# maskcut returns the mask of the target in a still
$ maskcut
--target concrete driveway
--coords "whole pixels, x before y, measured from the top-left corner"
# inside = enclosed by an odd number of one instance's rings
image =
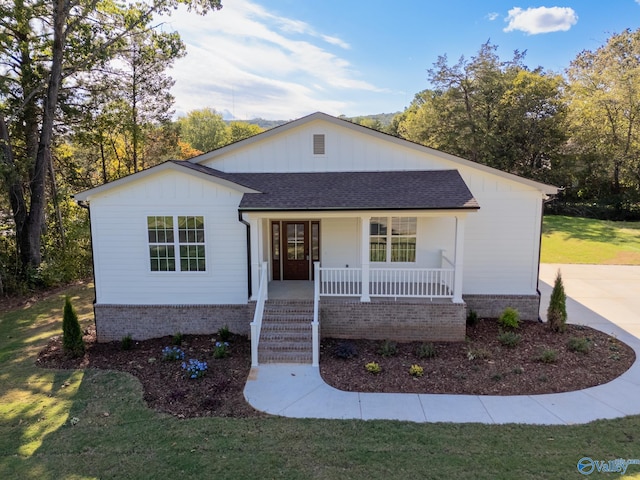
[[[540,312],[545,319],[551,291],[557,271],[560,270],[568,299],[567,306],[569,323],[583,323],[580,319],[587,309],[603,318],[601,322],[594,320],[593,314],[589,315],[590,320],[588,324],[608,333],[612,331],[609,321],[640,340],[640,266],[555,264],[540,264],[540,288],[542,295]]]

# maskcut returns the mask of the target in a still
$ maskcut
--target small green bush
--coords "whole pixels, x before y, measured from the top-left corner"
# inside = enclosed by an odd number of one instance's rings
[[[229,354],[229,343],[227,342],[216,341],[213,347],[212,354],[214,358],[219,359],[226,358]]]
[[[466,322],[467,326],[471,327],[475,326],[478,322],[478,317],[477,312],[471,309],[470,309],[467,315]]]
[[[515,308],[507,307],[500,316],[498,321],[501,326],[506,328],[515,329],[519,327],[520,321],[519,313]]]
[[[558,270],[547,311],[547,321],[550,329],[555,332],[565,332],[567,327],[566,326],[567,317],[566,306],[566,295],[564,289],[560,271]]]
[[[549,364],[555,363],[557,359],[557,351],[553,349],[545,349],[540,352],[538,359],[541,362]]]
[[[370,362],[365,365],[366,370],[370,373],[375,374],[377,374],[381,372],[381,368],[379,364],[376,362]]]
[[[568,342],[568,348],[572,351],[585,354],[588,353],[591,347],[591,343],[589,339],[585,337],[571,337]]]
[[[69,296],[65,297],[65,302],[63,312],[63,349],[67,355],[74,357],[78,357],[84,354],[85,348],[82,332],[78,319],[77,314],[71,303]]]
[[[498,339],[502,345],[512,348],[519,344],[521,340],[521,335],[517,334],[512,331],[504,331],[499,334]]]
[[[486,349],[482,348],[469,348],[467,351],[467,358],[471,361],[477,359],[490,359],[492,355],[490,351]]]
[[[422,343],[417,349],[416,354],[420,359],[429,358],[433,358],[437,356],[437,351],[435,345],[432,343]]]
[[[397,344],[394,342],[387,340],[385,340],[381,346],[379,350],[379,354],[384,357],[388,357],[395,356],[397,353]]]
[[[184,341],[184,336],[181,332],[177,332],[173,337],[172,340],[172,344],[178,346],[182,345],[183,339]]]
[[[346,359],[357,357],[358,354],[357,349],[353,343],[349,341],[340,341],[336,346],[334,350],[334,354],[337,358]]]
[[[225,342],[230,340],[232,334],[227,325],[225,325],[218,330],[218,336],[220,340],[220,341]]]
[[[409,374],[415,377],[422,377],[424,374],[424,368],[419,365],[415,364],[411,366],[409,370]]]
[[[121,339],[121,341],[120,345],[122,350],[131,350],[133,347],[133,341],[132,337],[129,333]]]

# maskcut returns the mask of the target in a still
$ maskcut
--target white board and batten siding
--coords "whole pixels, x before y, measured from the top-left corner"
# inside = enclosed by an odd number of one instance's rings
[[[432,154],[408,144],[366,132],[362,132],[321,120],[314,120],[254,143],[203,159],[202,164],[227,172],[311,172],[422,170],[457,169],[480,204],[480,210],[467,215],[465,222],[464,268],[463,294],[506,294],[531,295],[536,293],[537,287],[540,223],[543,193],[536,187],[486,171],[444,155]],[[323,221],[323,265],[344,267],[356,247],[344,239],[343,252],[335,253],[339,236],[334,239],[331,232],[334,228],[344,228],[353,233],[353,224],[339,225],[333,221]],[[434,236],[448,235],[452,228],[434,223],[428,231],[420,229],[419,233]],[[325,135],[325,154],[313,155],[313,135]],[[433,255],[436,250],[432,244],[438,242],[433,238],[426,241]],[[419,247],[425,241],[418,238]]]
[[[101,304],[161,305],[192,304],[246,304],[247,297],[245,224],[239,223],[237,209],[242,193],[187,174],[170,171],[148,176],[122,187],[109,190],[91,199],[92,233],[96,282],[96,303]],[[155,216],[204,216],[206,272],[151,272],[146,217]]]

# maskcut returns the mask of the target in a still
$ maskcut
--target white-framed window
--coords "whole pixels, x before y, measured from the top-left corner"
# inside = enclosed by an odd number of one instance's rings
[[[412,263],[416,261],[417,217],[372,217],[370,221],[370,262],[399,262]]]
[[[204,216],[147,216],[147,223],[149,247],[150,268],[151,272],[162,271],[182,271],[186,272],[201,271],[206,271]]]

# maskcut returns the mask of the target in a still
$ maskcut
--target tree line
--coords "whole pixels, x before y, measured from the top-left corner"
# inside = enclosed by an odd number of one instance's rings
[[[90,274],[91,268],[87,214],[71,200],[71,194],[136,172],[169,159],[186,159],[258,133],[264,129],[248,122],[227,122],[211,107],[190,112],[184,117],[173,121],[172,79],[165,72],[186,51],[178,32],[169,32],[157,19],[183,3],[200,15],[221,8],[220,0],[146,0],[133,3],[110,0],[17,0],[0,6],[0,294],[38,286],[48,286]],[[613,36],[597,51],[584,51],[574,59],[564,75],[526,67],[524,53],[517,52],[508,60],[499,59],[496,46],[486,42],[473,57],[452,63],[443,55],[428,72],[429,89],[419,92],[405,111],[394,116],[358,117],[351,121],[500,169],[563,187],[564,204],[576,208],[603,204],[603,210],[629,216],[638,211],[640,171],[637,119],[640,96],[640,32],[626,31]]]

